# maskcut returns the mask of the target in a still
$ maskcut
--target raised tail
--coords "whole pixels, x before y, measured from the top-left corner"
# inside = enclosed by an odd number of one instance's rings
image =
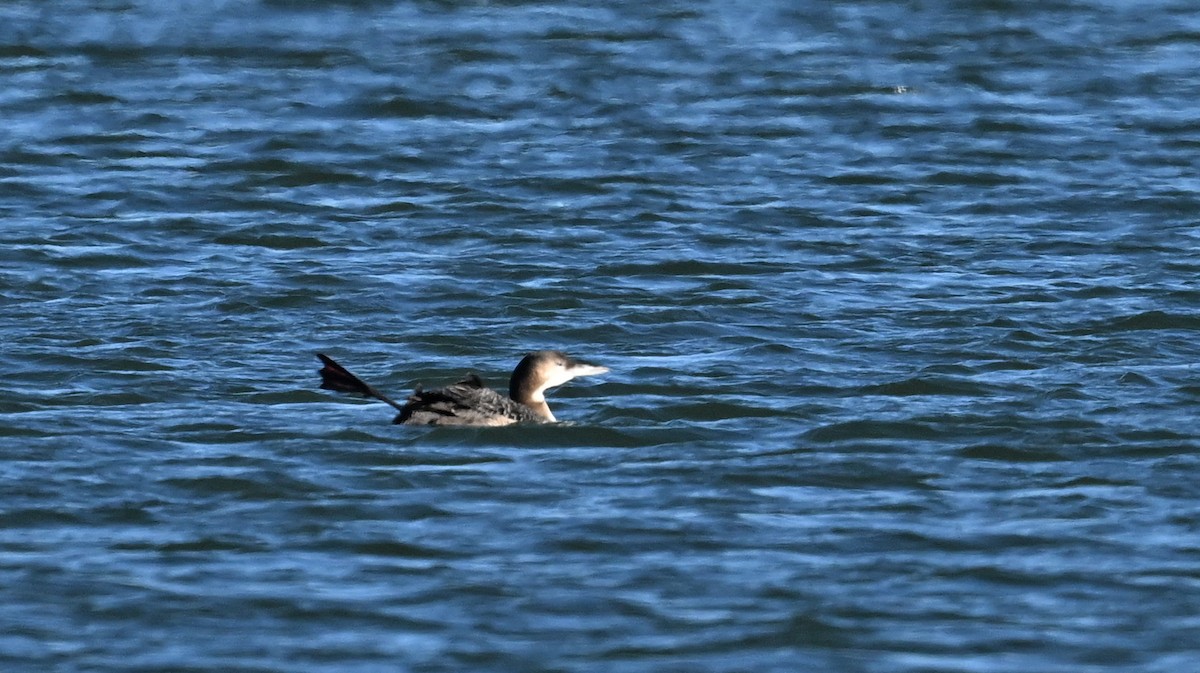
[[[325,354],[317,353],[317,356],[324,365],[318,372],[323,380],[319,388],[341,392],[354,393],[380,400],[399,410],[404,409],[403,405],[399,404],[360,379]]]

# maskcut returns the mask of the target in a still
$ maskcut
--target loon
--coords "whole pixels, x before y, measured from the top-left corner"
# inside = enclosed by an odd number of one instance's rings
[[[324,366],[318,371],[322,379],[321,389],[356,393],[383,401],[399,411],[393,424],[427,425],[498,426],[516,423],[551,423],[557,421],[546,402],[545,390],[565,384],[575,377],[608,373],[608,368],[578,361],[559,351],[543,350],[527,354],[515,368],[510,378],[508,398],[486,387],[476,374],[443,388],[425,391],[419,386],[402,406],[358,378],[325,354],[316,353]]]

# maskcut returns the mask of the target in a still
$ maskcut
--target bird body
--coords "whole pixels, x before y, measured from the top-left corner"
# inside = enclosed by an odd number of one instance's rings
[[[547,389],[561,385],[576,377],[606,373],[607,368],[579,362],[561,351],[535,351],[525,356],[514,370],[510,380],[508,398],[484,386],[478,376],[472,374],[463,380],[440,389],[424,390],[418,387],[402,406],[364,382],[324,354],[316,354],[324,365],[319,372],[322,378],[321,388],[366,395],[388,403],[399,411],[393,422],[397,424],[420,425],[497,426],[519,423],[545,423],[557,421],[546,402],[545,393]]]
[[[503,396],[494,390],[484,387],[478,377],[470,377],[440,389],[426,391],[418,390],[411,395],[394,420],[394,424],[500,426],[521,422],[544,423],[549,421],[529,407]]]

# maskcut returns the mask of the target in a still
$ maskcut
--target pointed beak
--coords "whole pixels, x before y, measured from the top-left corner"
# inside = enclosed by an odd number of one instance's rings
[[[606,373],[610,371],[608,367],[587,364],[579,362],[575,362],[569,367],[568,371],[573,377],[597,375]]]

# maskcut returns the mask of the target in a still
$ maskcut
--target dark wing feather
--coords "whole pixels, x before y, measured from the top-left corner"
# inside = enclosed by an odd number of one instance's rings
[[[472,425],[502,425],[519,422],[545,422],[542,418],[527,407],[482,386],[477,376],[441,389],[414,392],[395,419],[395,424]]]
[[[397,409],[403,409],[400,405],[354,375],[331,358],[321,353],[316,353],[318,357],[324,365],[318,372],[323,380],[319,388],[342,392],[355,393],[383,401]]]
[[[485,389],[486,387],[481,378],[475,372],[470,372],[466,377],[455,384],[457,386],[465,386],[480,389]]]
[[[366,396],[373,396],[371,387],[359,379],[331,358],[321,353],[315,354],[324,365],[318,372],[322,380],[320,388],[334,391],[360,394]]]

